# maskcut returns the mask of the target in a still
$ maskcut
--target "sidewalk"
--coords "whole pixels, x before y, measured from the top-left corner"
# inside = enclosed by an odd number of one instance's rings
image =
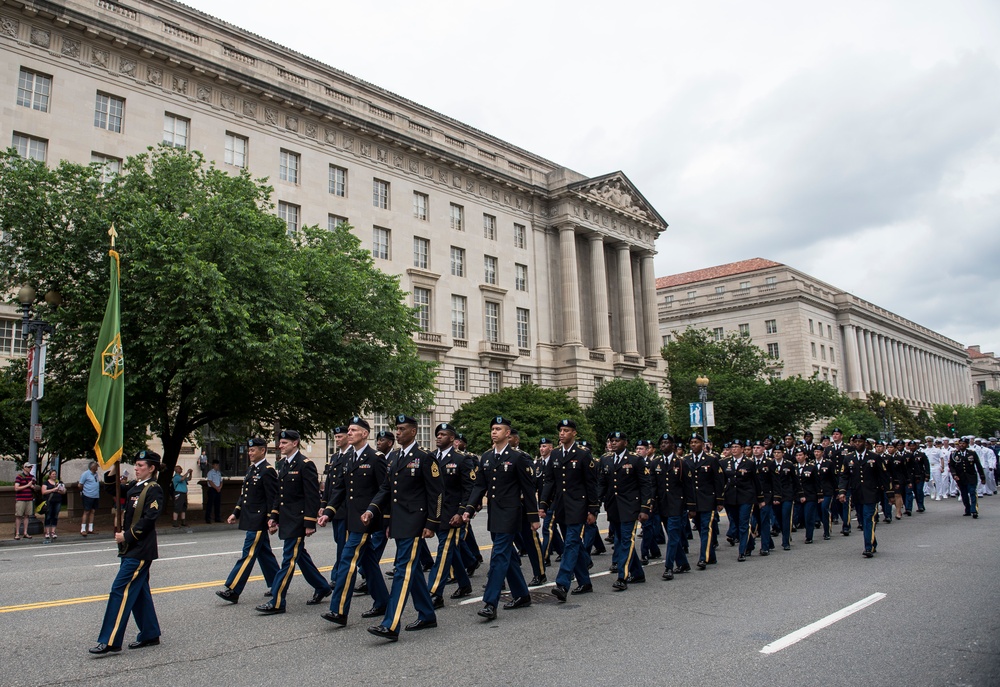
[[[96,532],[84,537],[80,534],[80,520],[75,518],[60,518],[57,533],[58,537],[55,541],[60,544],[84,542],[90,541],[105,542],[113,541],[113,516],[108,512],[95,515],[94,525]],[[208,524],[204,522],[203,510],[192,511],[188,510],[187,527],[172,528],[172,514],[165,514],[157,520],[157,537],[179,534],[189,534],[201,532],[236,530],[237,524],[215,523]],[[0,535],[0,547],[29,546],[44,546],[44,534],[37,534],[28,539],[15,540],[12,523],[9,529],[5,529]]]

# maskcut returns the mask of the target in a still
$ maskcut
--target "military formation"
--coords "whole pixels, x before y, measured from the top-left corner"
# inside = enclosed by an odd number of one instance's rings
[[[804,545],[860,529],[863,557],[872,559],[878,551],[877,528],[925,511],[924,499],[960,495],[966,517],[978,518],[978,497],[996,493],[996,452],[963,436],[950,448],[940,440],[875,441],[856,433],[847,442],[839,429],[814,444],[812,434],[727,442],[718,454],[699,436],[632,440],[621,431],[609,433],[602,454],[596,457],[570,418],[559,421],[553,438],[542,437],[535,458],[522,450],[510,417],[495,416],[490,423],[491,447],[480,456],[467,452],[464,437],[446,422],[435,427],[435,451],[417,444],[417,419],[398,414],[394,432],[380,431],[370,447],[370,425],[359,415],[334,431],[335,447],[321,482],[316,465],[299,451],[300,435],[292,429],[280,432],[276,465],[267,462],[267,441],[252,437],[247,444],[250,463],[237,504],[228,521],[245,532],[242,552],[217,597],[237,604],[256,565],[268,588],[255,611],[264,615],[283,614],[296,567],[314,592],[307,605],[330,604],[320,617],[337,627],[347,626],[353,596],[368,595],[372,604],[361,617],[376,620],[367,632],[394,643],[401,631],[434,629],[449,584],[453,601],[473,596],[472,577],[483,562],[470,522],[484,510],[492,548],[478,615],[486,620],[532,605],[531,588],[549,584],[547,569],[559,565],[550,592],[560,601],[593,592],[592,560],[612,544],[611,590],[619,593],[644,582],[653,560],[663,559],[662,581],[699,569],[717,564],[723,536],[738,562],[792,548],[792,533],[802,532]],[[155,524],[164,500],[155,478],[160,456],[146,450],[136,457],[136,481],[127,486],[123,531],[118,534],[122,563],[111,592],[95,655],[120,651],[128,616],[134,616],[140,632],[131,650],[158,644],[160,631],[149,590],[149,565],[157,557]],[[338,555],[329,580],[321,574],[306,548],[306,539],[330,524]],[[389,537],[395,541],[395,557],[387,586],[379,562]],[[609,522],[606,539],[597,528],[597,516],[603,509]],[[418,618],[404,626],[401,619],[410,600]],[[272,554],[270,535],[282,539],[281,561]],[[520,559],[528,559],[533,578],[526,581]],[[722,534],[719,517],[724,511],[728,527]],[[426,543],[436,539],[436,556]]]

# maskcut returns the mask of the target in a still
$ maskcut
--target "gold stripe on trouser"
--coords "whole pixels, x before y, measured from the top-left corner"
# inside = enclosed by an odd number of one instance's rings
[[[871,541],[865,543],[869,545],[874,545],[875,535],[875,531],[877,526],[878,516],[877,510],[873,512],[872,518],[871,537]]]
[[[828,506],[827,518],[828,522],[827,523],[828,531],[832,529],[832,508],[833,500],[832,498],[829,508]]]
[[[123,593],[122,598],[114,626],[109,638],[109,644],[113,643],[118,631],[127,602],[131,584],[135,581],[146,562],[147,561],[140,561],[139,565],[134,572],[132,577],[126,585]]]
[[[707,546],[705,552],[704,550],[705,562],[709,558],[711,554],[712,544],[712,527],[717,511],[713,509],[710,515],[710,520],[708,524],[708,531]]]
[[[546,542],[546,547],[544,553],[544,558],[549,558],[552,544],[555,522],[554,517],[550,517],[550,522],[548,528],[548,539]]]
[[[457,546],[459,529],[451,529],[446,536],[443,547],[438,557],[437,562],[438,571],[430,588],[430,594],[433,596],[442,582],[443,577],[446,571],[446,565],[448,558],[448,552],[454,537]]]
[[[352,582],[362,549],[368,538],[368,533],[363,533],[360,542],[356,548],[347,571],[344,587],[338,605],[338,613],[343,615],[346,603],[353,592],[352,586]]]
[[[637,530],[640,525],[640,521],[635,521],[631,535],[629,548],[624,566],[624,578],[628,578],[630,571],[630,563],[634,554],[636,534]]]
[[[395,632],[397,629],[402,611],[408,594],[413,568],[418,556],[420,539],[418,536],[413,541],[410,558],[406,566],[400,597],[397,601],[396,607],[391,626],[390,625],[389,630]]]
[[[538,556],[540,569],[542,575],[545,575],[545,561],[542,552],[540,540],[535,530],[531,530],[531,537]]]
[[[252,566],[254,559],[256,548],[259,542],[262,531],[258,531],[243,563],[234,579],[236,583],[243,579],[244,574],[246,574],[248,567]]]
[[[843,505],[846,506],[846,511],[842,513],[843,517],[843,526],[850,527],[852,517],[851,512],[851,497],[848,495]]]
[[[276,607],[280,607],[283,601],[285,593],[292,577],[293,577],[299,549],[303,540],[300,536],[296,541],[291,558],[288,565],[287,572],[278,589],[274,594],[273,603]]]
[[[795,504],[793,500],[792,504],[792,508],[790,509],[789,522],[789,532],[791,532],[793,526],[794,518],[794,510]],[[804,517],[804,507],[803,509],[803,519]],[[805,504],[800,504],[803,505]]]

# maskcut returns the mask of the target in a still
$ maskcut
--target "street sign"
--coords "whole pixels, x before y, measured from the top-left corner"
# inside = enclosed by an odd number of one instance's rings
[[[42,426],[40,423],[33,426],[33,438],[35,442],[42,442]]]
[[[706,408],[707,423],[703,423],[702,418],[702,403],[689,403],[690,427],[699,427],[706,426],[715,427],[714,414],[714,403],[710,401],[705,404]]]

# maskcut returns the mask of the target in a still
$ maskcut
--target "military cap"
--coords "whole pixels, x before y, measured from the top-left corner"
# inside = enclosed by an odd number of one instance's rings
[[[852,441],[859,440],[865,441],[866,437],[862,434],[858,433],[854,434],[850,437],[851,442]]]
[[[574,420],[568,419],[561,419],[557,424],[557,428],[569,427],[567,428],[577,429],[577,426]]]
[[[649,447],[651,446],[651,442],[645,439],[641,439],[636,442],[636,447]]]
[[[738,446],[743,447],[745,444],[739,439],[734,439],[730,442],[730,446]]]
[[[752,444],[752,446],[758,446],[763,447],[764,443],[763,440],[755,440]]]
[[[554,445],[554,442],[550,439],[546,437],[542,437],[539,441],[539,446],[546,444],[553,445]]]
[[[296,441],[300,440],[300,435],[298,431],[290,429],[285,429],[280,432],[279,438],[291,440]]]
[[[919,443],[918,441],[914,439],[911,439],[907,441],[908,446],[909,445],[918,445]]]
[[[779,444],[773,448],[774,453],[775,452],[779,452],[783,453],[785,452],[785,448],[783,445]]]
[[[795,438],[794,434],[790,433],[786,433],[783,438]]]
[[[732,444],[731,442],[727,442],[723,443],[723,449],[727,449],[731,448]]]
[[[161,461],[161,456],[155,452],[150,450],[142,450],[137,453],[135,457],[136,462],[140,460],[154,465],[158,467]]]
[[[461,433],[457,433],[455,438],[457,440],[465,442],[466,440],[465,435]]]
[[[821,441],[826,440],[831,440],[831,436],[827,435],[822,435],[821,437]]]
[[[370,431],[370,426],[368,422],[363,418],[361,416],[355,415],[348,420],[348,426],[354,425]]]
[[[492,418],[490,427],[501,425],[507,426],[509,429],[511,426],[511,421],[507,418],[499,415]]]
[[[585,440],[581,440],[578,442],[581,447],[585,448],[589,448],[589,442]]]
[[[262,438],[257,437],[253,437],[248,439],[247,446],[250,447],[258,446],[259,447],[267,447],[267,442]]]
[[[388,439],[395,442],[395,436],[393,432],[386,430],[381,430],[376,435],[376,439],[379,440],[384,439]]]
[[[346,425],[339,425],[333,428],[333,434],[344,434],[347,432],[348,428]]]
[[[511,435],[514,436],[520,437],[519,430],[516,430],[518,429],[512,427],[511,430]]]
[[[622,440],[626,439],[626,434],[618,430],[613,432],[609,432],[606,439]]]
[[[403,414],[399,414],[395,416],[395,423],[398,425],[409,425],[418,426],[418,421],[414,418],[410,416]]]
[[[688,441],[692,441],[696,440],[704,442],[704,440],[700,433],[692,433]]]
[[[801,454],[806,455],[808,455],[808,452],[802,447],[797,447],[792,450],[792,454],[795,455]]]
[[[842,428],[836,427],[831,431],[831,435],[833,433],[839,433],[843,434]]]
[[[455,435],[457,434],[456,429],[451,424],[447,423],[440,423],[435,429],[435,436],[441,432],[449,432]]]
[[[676,443],[674,437],[668,433],[660,435],[658,442],[663,443],[661,442],[666,441]]]

